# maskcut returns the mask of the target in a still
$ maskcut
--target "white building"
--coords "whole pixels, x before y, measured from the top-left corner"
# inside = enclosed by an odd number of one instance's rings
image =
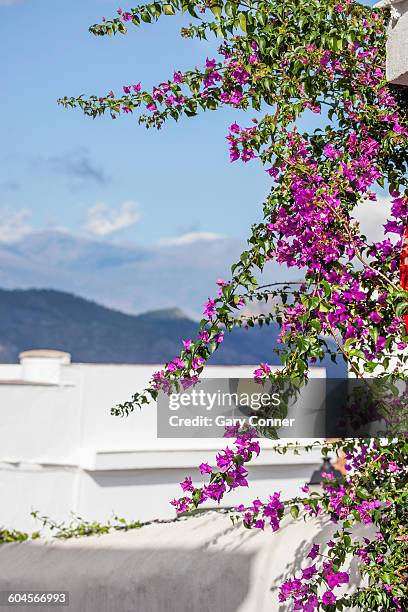
[[[391,11],[391,18],[388,29],[387,52],[387,80],[395,85],[408,86],[408,0],[381,0],[374,5],[379,8],[390,7]]]
[[[218,449],[225,447],[227,442],[221,439],[156,439],[157,411],[154,403],[124,419],[110,416],[110,408],[116,403],[127,400],[134,392],[142,389],[159,366],[145,365],[71,364],[69,354],[53,351],[29,351],[20,355],[20,364],[0,365],[0,526],[29,530],[39,527],[29,515],[32,509],[59,521],[69,519],[71,511],[88,520],[106,521],[115,514],[128,519],[145,520],[175,516],[169,501],[182,493],[178,483],[191,473],[196,482],[201,482],[197,467],[203,461],[212,461]],[[264,498],[275,490],[282,490],[284,497],[295,495],[320,463],[320,454],[317,450],[297,456],[290,453],[282,456],[272,450],[273,442],[263,441],[264,452],[250,467],[251,488],[237,491],[225,500],[228,505],[250,502],[257,496]],[[215,378],[250,378],[255,366],[208,366],[205,375]],[[314,368],[313,376],[324,377],[324,369]]]

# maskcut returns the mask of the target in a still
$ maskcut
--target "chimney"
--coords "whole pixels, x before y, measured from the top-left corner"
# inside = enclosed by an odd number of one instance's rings
[[[70,353],[57,350],[41,349],[23,351],[19,356],[21,367],[22,380],[28,382],[59,385],[61,378],[61,366],[71,364],[71,357]]]

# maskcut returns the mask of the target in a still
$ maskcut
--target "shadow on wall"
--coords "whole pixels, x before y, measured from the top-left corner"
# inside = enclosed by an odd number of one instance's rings
[[[15,590],[24,591],[69,591],[69,607],[53,606],[53,610],[76,612],[193,612],[236,612],[248,593],[251,555],[200,550],[157,549],[105,548],[101,538],[99,548],[83,546],[77,541],[73,547],[64,543],[54,543],[45,546],[34,543],[3,545],[0,551],[0,559],[4,554],[9,568],[14,566],[14,570],[2,572],[0,579],[0,591]],[[35,610],[46,612],[50,609],[39,605]],[[0,605],[0,610],[7,612],[11,608]]]

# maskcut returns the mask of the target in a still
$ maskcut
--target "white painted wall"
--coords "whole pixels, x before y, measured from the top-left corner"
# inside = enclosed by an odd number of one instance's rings
[[[374,6],[381,7],[391,6],[391,19],[388,30],[387,53],[387,80],[392,83],[400,85],[408,86],[408,0],[382,0]]]
[[[207,439],[156,439],[156,407],[154,403],[124,419],[110,416],[111,405],[126,400],[136,391],[142,389],[159,366],[139,365],[66,364],[61,360],[58,374],[53,368],[51,379],[59,384],[49,384],[44,375],[46,363],[38,363],[42,384],[37,384],[31,368],[29,381],[20,378],[25,372],[18,366],[0,366],[0,525],[29,530],[38,527],[28,515],[34,509],[57,520],[67,520],[71,511],[87,519],[108,520],[115,513],[128,519],[146,520],[159,517],[170,517],[175,514],[168,501],[180,494],[179,481],[191,473],[199,483],[201,478],[196,468],[203,460],[211,461],[219,448],[227,444],[225,440]],[[319,451],[297,457],[290,454],[283,457],[273,452],[271,441],[263,441],[264,451],[250,468],[252,482],[250,490],[241,490],[228,497],[228,505],[248,502],[258,496],[264,497],[278,489],[286,496],[294,495],[320,462]],[[250,378],[255,366],[209,366],[206,376]],[[324,377],[326,371],[315,367],[311,375]]]

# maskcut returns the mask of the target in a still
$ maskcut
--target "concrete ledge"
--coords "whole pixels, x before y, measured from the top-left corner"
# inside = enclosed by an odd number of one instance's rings
[[[34,457],[29,460],[19,456],[0,456],[0,469],[7,468],[25,469],[29,471],[45,468],[77,468],[91,472],[95,471],[136,470],[148,470],[182,468],[195,468],[204,460],[212,461],[221,448],[227,445],[227,441],[222,439],[223,444],[211,446],[192,448],[157,448],[150,450],[101,450],[93,451],[86,449],[78,452],[76,457],[63,458],[42,456]],[[263,447],[260,456],[252,460],[251,465],[258,466],[272,466],[315,465],[321,463],[321,452],[319,448],[306,452],[299,449],[303,454],[296,455],[290,451],[285,454],[280,454],[267,447]],[[282,438],[281,443],[286,442]]]
[[[176,449],[145,451],[99,451],[95,453],[93,466],[88,468],[88,471],[134,469],[152,469],[191,468],[196,467],[203,461],[203,457],[212,452],[214,456],[218,451],[218,447],[213,449]],[[315,465],[321,462],[321,450],[305,452],[300,455],[295,455],[289,452],[283,456],[270,449],[263,449],[259,458],[255,458],[250,464],[254,466],[267,465],[275,466],[290,465]]]

